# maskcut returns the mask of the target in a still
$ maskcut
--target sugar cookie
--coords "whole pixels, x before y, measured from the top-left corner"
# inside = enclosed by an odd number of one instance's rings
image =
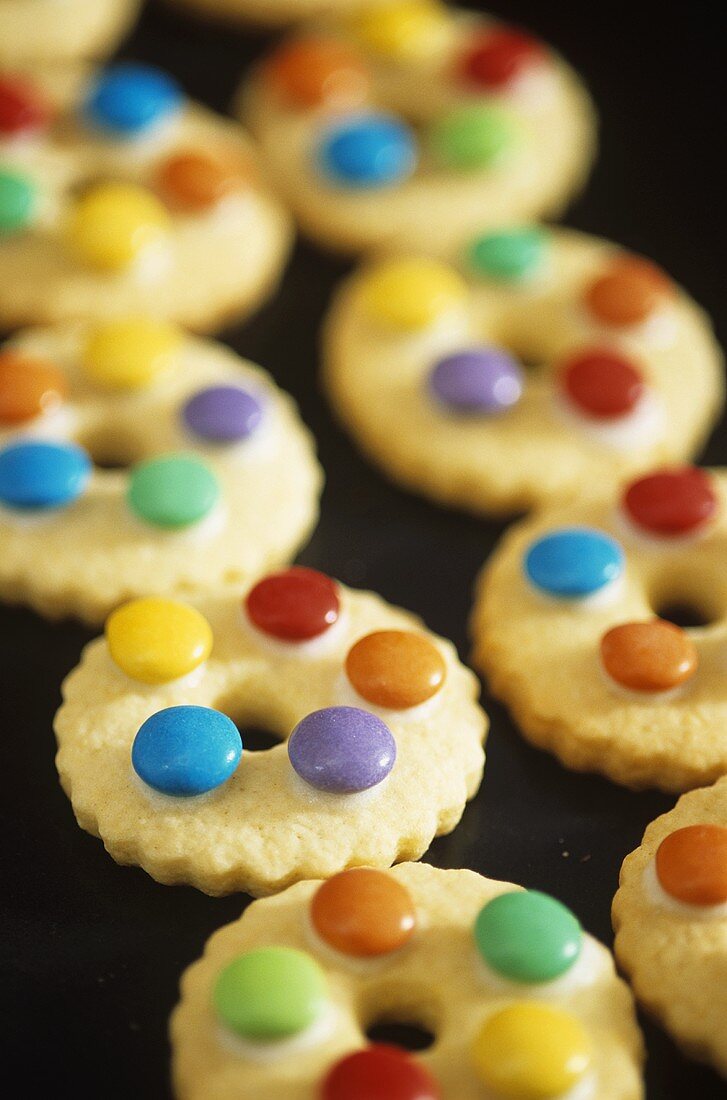
[[[557,1100],[636,1100],[644,1094],[641,1079],[642,1044],[628,987],[616,975],[609,951],[582,930],[574,915],[553,898],[462,870],[442,870],[423,864],[405,864],[386,872],[361,867],[346,871],[325,882],[302,882],[273,898],[253,903],[241,918],[212,935],[203,957],[182,976],[181,1000],[172,1017],[173,1077],[178,1100],[234,1100],[369,1100],[391,1096],[399,1100]],[[418,1054],[366,1041],[371,1026],[394,1021],[422,1026],[434,1034],[434,1045]]]
[[[336,295],[324,328],[324,383],[336,413],[368,456],[395,480],[438,501],[484,514],[522,511],[568,493],[627,477],[659,462],[678,462],[695,454],[720,411],[723,395],[722,358],[706,314],[656,267],[599,239],[569,230],[528,227],[481,233],[450,257],[450,262],[404,256],[371,263],[348,280]]]
[[[297,568],[262,579],[241,601],[236,594],[198,599],[194,609],[178,602],[139,600],[118,609],[107,622],[106,637],[92,643],[64,685],[64,703],[56,718],[59,774],[80,825],[100,838],[117,862],[138,864],[160,882],[189,883],[213,895],[242,890],[255,894],[271,893],[303,878],[326,877],[352,865],[388,866],[396,861],[420,857],[435,836],[452,831],[481,780],[486,717],[476,702],[478,687],[474,675],[460,664],[452,644],[425,631],[418,620],[370,593],[351,591],[312,570]],[[245,725],[268,729],[281,743],[265,751],[247,751]],[[243,726],[241,759],[240,737],[226,714]]]
[[[13,66],[25,63],[54,63],[104,55],[112,50],[134,21],[140,6],[140,0],[3,0],[0,4],[0,67]]]
[[[300,21],[328,13],[353,13],[361,9],[369,9],[377,6],[386,7],[392,0],[167,0],[167,2],[213,19],[229,23],[258,24],[265,26],[278,26]]]

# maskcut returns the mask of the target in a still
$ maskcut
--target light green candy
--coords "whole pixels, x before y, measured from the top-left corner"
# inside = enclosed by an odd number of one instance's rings
[[[429,138],[433,154],[443,167],[464,171],[494,166],[516,141],[515,123],[507,113],[497,106],[477,104],[455,108],[435,122],[431,128]]]
[[[32,180],[24,174],[13,170],[0,168],[0,235],[10,235],[26,227],[33,217],[37,199],[37,189]]]
[[[244,953],[227,966],[219,975],[213,991],[213,1003],[216,1014],[227,1027],[243,1038],[254,1041],[272,1041],[284,1039],[300,1033],[315,1022],[325,1009],[328,999],[324,974],[313,958],[301,951],[285,947],[268,947]]]

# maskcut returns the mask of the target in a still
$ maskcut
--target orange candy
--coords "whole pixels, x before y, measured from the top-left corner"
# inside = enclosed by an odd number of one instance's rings
[[[405,709],[421,704],[433,696],[444,683],[446,672],[444,659],[434,645],[422,635],[398,630],[386,630],[372,633],[359,640],[349,651],[345,664],[346,673],[350,682],[359,695],[374,705],[392,709]]]
[[[601,639],[601,660],[608,675],[619,684],[634,691],[651,692],[667,691],[687,681],[696,672],[698,661],[697,650],[687,633],[679,627],[667,621],[656,619],[646,622],[631,622],[618,625],[606,632]]]
[[[416,923],[415,907],[409,892],[395,879],[385,872],[366,868],[354,868],[338,874],[321,885],[312,899],[310,913],[311,921],[318,936],[332,948],[344,954],[363,958],[384,955],[401,948],[413,934]]]
[[[585,291],[585,305],[598,320],[611,325],[631,325],[640,323],[653,313],[671,287],[669,280],[659,268],[646,260],[634,257],[614,261],[609,271],[595,279]]]
[[[60,404],[66,394],[67,388],[65,377],[53,364],[39,360],[27,358],[19,352],[5,351],[0,354],[0,424],[16,424],[31,420],[54,405]]]
[[[242,184],[244,180],[243,166],[216,159],[205,153],[190,151],[173,154],[162,163],[157,172],[156,187],[161,196],[170,206],[189,211],[201,211],[212,207]]]
[[[727,828],[719,825],[707,824],[698,824],[679,829],[672,833],[661,842],[656,854],[656,874],[662,887],[672,898],[685,903],[700,906],[710,906],[727,902]]]
[[[365,98],[369,83],[365,66],[355,53],[334,39],[316,38],[305,38],[285,45],[272,56],[267,65],[267,79],[281,96],[294,106],[302,108],[312,108],[328,102],[359,103]]]

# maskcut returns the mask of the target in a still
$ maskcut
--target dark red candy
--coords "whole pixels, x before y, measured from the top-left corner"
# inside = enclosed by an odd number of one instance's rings
[[[460,64],[460,74],[466,83],[485,89],[497,89],[507,86],[535,63],[541,62],[545,55],[545,49],[537,39],[516,30],[503,29],[480,35],[462,58]]]
[[[707,524],[715,515],[719,503],[709,474],[703,470],[692,467],[661,470],[634,481],[627,489],[623,498],[623,508],[629,519],[638,527],[655,536],[664,538],[681,536],[695,532]]]
[[[320,1095],[322,1100],[399,1100],[440,1100],[442,1095],[440,1089],[427,1070],[402,1049],[381,1044],[368,1047],[345,1057],[333,1066],[323,1082]]]
[[[332,579],[321,573],[305,567],[291,567],[285,571],[265,577],[253,587],[247,597],[246,608],[250,620],[262,632],[285,641],[300,642],[319,636],[337,620],[340,606],[338,587]]]
[[[624,356],[609,350],[592,349],[578,354],[567,361],[560,376],[561,384],[569,400],[585,415],[592,418],[607,420],[619,418],[631,412],[643,394],[644,384],[640,371]]]
[[[30,82],[20,77],[1,76],[0,81],[0,135],[7,138],[16,136],[39,129],[47,123],[49,116],[48,109],[35,88]]]

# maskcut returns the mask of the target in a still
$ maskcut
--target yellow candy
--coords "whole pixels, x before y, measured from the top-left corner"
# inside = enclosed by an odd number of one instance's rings
[[[466,299],[467,287],[463,279],[452,269],[434,260],[424,259],[404,259],[384,262],[366,276],[362,285],[362,304],[372,318],[398,328],[413,330],[422,329],[436,321],[442,314],[462,305]]]
[[[96,384],[113,389],[133,390],[147,386],[172,367],[182,345],[182,334],[172,325],[147,318],[128,318],[101,323],[92,330],[83,353],[82,364],[86,375]]]
[[[103,183],[92,188],[81,197],[71,215],[68,230],[68,240],[71,247],[82,261],[96,268],[111,271],[121,270],[132,264],[146,247],[162,241],[168,232],[171,224],[165,208],[153,194],[135,185],[123,183]]]
[[[509,1100],[550,1100],[565,1093],[580,1081],[590,1068],[592,1059],[591,1040],[578,1019],[566,1011],[540,1003],[525,1001],[511,1004],[490,1017],[481,1028],[472,1047],[472,1058],[481,1079],[486,1086]]]
[[[354,19],[352,25],[353,32],[365,48],[390,58],[400,60],[412,60],[429,58],[445,46],[452,33],[452,20],[447,11],[439,4],[430,0],[402,0],[383,8],[377,8]]]
[[[105,633],[110,654],[115,663],[131,678],[149,684],[160,684],[175,680],[193,671],[209,656],[213,642],[212,630],[204,617],[194,609],[182,603],[162,598],[148,597],[133,600],[123,605],[111,614],[106,623]]]

